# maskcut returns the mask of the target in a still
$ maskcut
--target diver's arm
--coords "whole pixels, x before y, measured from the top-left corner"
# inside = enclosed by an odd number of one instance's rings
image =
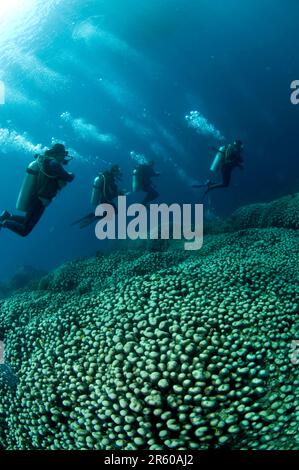
[[[146,175],[149,178],[156,177],[160,176],[160,173],[156,172],[153,168],[148,168]]]
[[[57,177],[60,181],[67,183],[69,183],[73,181],[75,177],[76,176],[72,173],[67,172],[62,166],[62,165],[57,162],[53,160],[53,161],[50,162],[49,167],[52,175]]]

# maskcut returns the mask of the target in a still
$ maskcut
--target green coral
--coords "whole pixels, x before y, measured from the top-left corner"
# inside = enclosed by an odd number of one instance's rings
[[[71,263],[42,280],[38,290],[21,294],[1,302],[0,325],[6,346],[7,358],[18,378],[17,387],[0,389],[0,445],[7,449],[152,449],[299,449],[299,368],[290,361],[290,344],[299,337],[298,318],[298,235],[295,231],[282,229],[245,231],[207,236],[202,250],[192,256],[182,251],[169,251],[165,253],[146,253],[130,251]]]
[[[242,207],[233,214],[231,221],[232,227],[239,230],[243,228],[255,228],[259,227],[263,228],[270,227],[280,227],[292,229],[299,229],[299,193],[287,196],[286,196],[269,203],[260,204],[254,204]]]

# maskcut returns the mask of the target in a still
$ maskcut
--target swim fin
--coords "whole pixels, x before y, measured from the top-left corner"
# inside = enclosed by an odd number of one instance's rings
[[[192,185],[192,188],[199,189],[205,187],[207,187],[212,184],[210,180],[207,180],[205,183],[201,184],[196,184]]]
[[[209,192],[209,188],[204,192],[201,202],[201,204],[204,204],[205,199]]]
[[[90,217],[94,217],[94,213],[91,213],[75,221],[70,225],[72,226],[79,225],[83,222],[88,221],[92,218]]]
[[[99,217],[94,215],[95,214],[90,214],[90,216],[88,219],[87,217],[79,224],[79,228],[82,229],[87,227],[97,220],[99,219]]]
[[[11,215],[8,211],[4,210],[1,214],[0,217],[0,221],[1,223],[5,221],[6,220],[8,220],[11,216]]]

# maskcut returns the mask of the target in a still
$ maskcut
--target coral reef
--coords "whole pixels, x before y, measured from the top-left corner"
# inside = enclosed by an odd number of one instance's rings
[[[299,229],[299,193],[281,198],[269,203],[259,204],[253,204],[248,206],[242,207],[235,212],[232,217],[230,222],[234,230],[246,228],[252,228],[281,227],[293,229]]]
[[[46,271],[39,270],[31,266],[27,265],[22,265],[24,266],[19,266],[16,272],[12,278],[8,282],[4,283],[0,283],[0,297],[6,297],[10,295],[16,291],[26,288],[34,288],[34,283],[38,281],[41,278],[46,275]]]
[[[299,235],[293,230],[271,228],[264,230],[258,229],[206,236],[203,250],[191,256],[181,250],[153,253],[138,251],[120,252],[68,264],[42,279],[35,290],[21,293],[0,302],[0,339],[5,341],[7,362],[11,367],[9,376],[0,382],[0,446],[6,449],[150,449],[299,449],[299,368],[290,361],[291,342],[299,337],[298,316],[298,275]],[[12,370],[17,378],[13,380]]]

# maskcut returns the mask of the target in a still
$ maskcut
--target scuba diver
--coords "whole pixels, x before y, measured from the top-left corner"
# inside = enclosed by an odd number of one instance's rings
[[[231,181],[231,177],[233,169],[238,167],[242,170],[244,168],[243,164],[244,160],[242,154],[244,146],[241,140],[235,140],[233,143],[226,146],[221,147],[218,151],[216,156],[211,166],[210,171],[215,174],[220,169],[222,176],[222,182],[218,183],[214,183],[208,180],[206,184],[202,185],[193,185],[193,188],[207,187],[207,188],[204,194],[203,199],[211,190],[229,187]]]
[[[152,178],[160,176],[160,173],[157,173],[154,169],[155,162],[152,160],[147,163],[138,165],[133,172],[133,192],[142,191],[146,193],[146,195],[142,202],[143,205],[147,207],[149,204],[159,196],[159,194],[153,185]]]
[[[68,184],[74,180],[75,175],[66,171],[63,166],[68,164],[73,158],[69,157],[64,145],[60,144],[55,144],[52,148],[48,150],[42,155],[36,155],[35,160],[29,166],[17,202],[17,209],[25,213],[24,216],[11,215],[6,209],[0,216],[0,228],[6,228],[23,237],[25,237],[30,234],[41,218],[46,208],[56,196],[58,192]]]
[[[91,203],[95,208],[101,204],[109,204],[113,206],[116,214],[117,212],[117,208],[113,201],[115,199],[119,196],[125,195],[126,191],[120,190],[117,183],[122,180],[122,173],[121,168],[117,165],[113,165],[110,169],[105,171],[101,173],[95,178],[92,191],[91,199]],[[99,219],[99,217],[95,215],[95,212],[92,212],[84,217],[74,222],[72,225],[79,225],[80,228],[84,228],[91,224]]]

